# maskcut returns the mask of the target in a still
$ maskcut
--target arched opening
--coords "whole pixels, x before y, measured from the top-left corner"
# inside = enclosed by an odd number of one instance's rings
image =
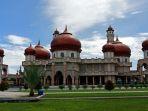
[[[56,72],[56,75],[54,77],[54,84],[57,85],[62,85],[63,83],[63,76],[61,71]]]
[[[51,77],[49,76],[48,75],[46,79],[46,83],[49,87],[51,84]]]
[[[71,53],[71,57],[74,58],[74,53]]]
[[[68,75],[66,79],[66,85],[72,85],[72,79],[70,75]]]

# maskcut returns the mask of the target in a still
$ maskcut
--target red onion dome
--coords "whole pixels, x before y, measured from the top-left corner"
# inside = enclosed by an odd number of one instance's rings
[[[108,43],[106,44],[102,47],[102,51],[105,52],[114,52],[114,45],[112,43]]]
[[[44,48],[44,47],[40,45],[40,42],[38,42],[38,43],[35,47],[35,55],[36,59],[50,59],[50,52]]]
[[[125,56],[130,57],[131,53],[131,49],[126,45],[121,42],[115,42],[114,45],[114,55],[117,56]]]
[[[4,57],[4,50],[0,48],[0,57]]]
[[[80,41],[72,36],[72,34],[67,31],[67,27],[66,27],[63,33],[59,34],[56,38],[55,36],[51,42],[51,52],[62,50],[69,50],[81,52],[81,45]]]
[[[143,51],[148,50],[148,39],[147,39],[143,41],[142,45],[142,49]]]
[[[31,43],[29,47],[25,49],[25,51],[24,55],[35,55],[35,50],[32,46]]]

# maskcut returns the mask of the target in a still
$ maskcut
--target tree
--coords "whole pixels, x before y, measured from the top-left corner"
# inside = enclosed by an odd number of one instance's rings
[[[8,89],[9,87],[9,85],[6,79],[5,79],[1,81],[0,86],[0,91],[3,91]]]
[[[29,94],[30,96],[34,96],[34,92],[35,86],[39,83],[41,74],[41,70],[39,70],[39,69],[35,64],[31,63],[32,64],[24,68],[24,73],[25,71],[24,75],[24,79],[26,83],[27,83],[29,88],[30,88],[30,93]]]
[[[105,89],[110,91],[114,89],[115,86],[114,85],[112,81],[110,80],[108,80],[105,84]]]

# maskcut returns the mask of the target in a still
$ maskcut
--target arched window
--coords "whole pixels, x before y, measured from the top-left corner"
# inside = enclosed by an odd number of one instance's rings
[[[121,59],[117,58],[117,61],[120,62],[120,60]]]
[[[61,56],[62,57],[64,57],[64,53],[62,51]]]
[[[55,59],[55,52],[53,56],[54,56]]]
[[[71,57],[74,58],[74,53],[71,53]]]
[[[127,62],[127,58],[125,58],[125,62]]]

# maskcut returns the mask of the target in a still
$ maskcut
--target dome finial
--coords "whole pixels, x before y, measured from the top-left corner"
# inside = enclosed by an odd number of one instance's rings
[[[119,42],[118,35],[116,35],[116,42]]]
[[[30,42],[30,47],[32,47],[32,44]]]
[[[39,40],[37,45],[40,45],[40,40]]]
[[[59,30],[58,32],[57,27],[53,34],[54,35],[59,35]]]
[[[65,29],[63,33],[68,33],[68,29],[66,24]]]

